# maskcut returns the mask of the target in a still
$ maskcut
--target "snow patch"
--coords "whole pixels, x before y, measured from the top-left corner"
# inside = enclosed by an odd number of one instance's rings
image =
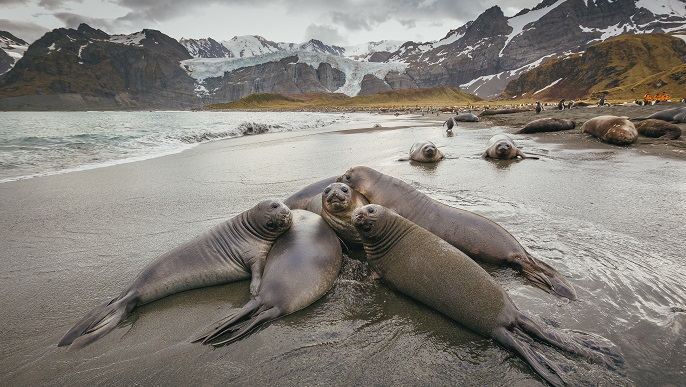
[[[669,15],[686,16],[686,4],[680,1],[676,0],[664,0],[660,1],[656,0],[636,0],[636,8],[643,8],[651,12],[656,15]]]
[[[110,42],[134,46],[142,46],[141,41],[147,37],[144,31],[128,35],[112,35],[109,40]]]
[[[536,94],[545,90],[555,85],[560,82],[563,78],[561,78],[553,82],[545,87],[534,92],[533,95],[537,95]]]
[[[556,3],[544,8],[533,10],[525,14],[508,19],[508,24],[513,28],[512,32],[508,36],[502,50],[499,52],[499,57],[503,57],[503,52],[513,38],[517,36],[523,32],[525,26],[532,22],[537,21],[546,14],[553,10],[566,1],[567,0],[558,0]]]

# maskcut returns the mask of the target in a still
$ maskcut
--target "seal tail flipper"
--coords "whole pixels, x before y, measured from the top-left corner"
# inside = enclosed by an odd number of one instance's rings
[[[216,347],[222,345],[229,344],[240,339],[249,333],[255,328],[269,321],[282,317],[282,315],[278,309],[273,307],[260,312],[259,312],[243,324],[227,338],[221,341],[216,342],[212,342],[212,345]]]
[[[526,342],[514,335],[504,327],[500,327],[494,332],[493,337],[500,345],[516,353],[538,374],[546,381],[553,386],[565,386],[565,382],[562,376],[563,372],[558,366],[550,361],[541,354],[537,352]]]
[[[207,333],[193,340],[193,342],[202,341],[203,344],[211,344],[215,347],[233,342],[245,336],[258,326],[264,323],[275,319],[282,316],[281,312],[277,308],[271,307],[267,308],[258,300],[254,299],[236,313],[220,321]],[[213,341],[217,338],[231,331],[229,336],[225,339],[220,341]]]
[[[114,329],[118,324],[128,316],[131,311],[138,303],[138,297],[132,293],[122,297],[117,297],[98,306],[73,326],[63,337],[58,344],[58,347],[69,346],[69,349],[79,349],[88,345],[104,336]]]
[[[200,341],[204,344],[223,334],[237,329],[259,309],[261,303],[257,298],[253,298],[249,302],[236,312],[231,314],[224,318],[214,323],[210,329],[201,335],[192,340],[191,342],[196,342]]]
[[[577,295],[574,288],[559,272],[549,265],[535,258],[530,254],[527,253],[527,259],[521,260],[517,260],[517,264],[520,265],[523,275],[540,287],[545,290],[567,298],[571,300],[577,300]]]

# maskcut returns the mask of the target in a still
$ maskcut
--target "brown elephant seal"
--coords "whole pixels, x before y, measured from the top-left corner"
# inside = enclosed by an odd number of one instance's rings
[[[268,252],[277,238],[291,226],[292,220],[291,210],[281,202],[274,200],[266,200],[226,221],[217,225],[199,236],[163,254],[149,264],[120,295],[96,307],[65,334],[57,346],[70,346],[70,349],[78,349],[95,341],[113,330],[136,306],[148,303],[169,295],[192,289],[222,284],[251,278],[250,290],[252,294],[256,294],[259,287]]]
[[[219,321],[207,332],[194,340],[217,346],[233,342],[245,336],[255,328],[266,322],[277,319],[305,308],[322,297],[332,287],[340,272],[342,261],[342,249],[336,234],[319,215],[303,210],[293,210],[293,225],[277,239],[268,254],[259,290],[253,299],[236,312]],[[220,340],[216,340],[227,333],[231,334]]]
[[[663,120],[655,119],[646,119],[634,125],[639,134],[647,137],[656,138],[667,140],[676,140],[681,136],[682,132],[680,127],[672,123]]]
[[[394,212],[379,205],[369,204],[354,211],[352,222],[360,234],[369,263],[386,285],[440,312],[471,330],[494,340],[503,347],[516,353],[536,372],[549,383],[555,386],[565,385],[561,369],[528,343],[535,339],[614,369],[624,364],[621,356],[613,353],[610,347],[601,342],[597,342],[580,332],[564,336],[554,331],[540,326],[518,310],[501,286],[497,284],[487,272],[462,252],[435,235]]]
[[[443,159],[444,156],[432,141],[418,141],[413,144],[410,150],[409,154],[410,160],[425,163],[430,163],[437,162]]]
[[[602,115],[587,120],[581,127],[581,132],[590,134],[598,138],[607,143],[619,145],[629,145],[636,141],[638,133],[633,123],[627,117],[623,117],[608,115]]]
[[[458,114],[454,117],[453,118],[454,121],[459,122],[479,122],[480,118],[474,114],[470,112],[468,113],[462,113]]]
[[[483,158],[504,159],[502,160],[513,159],[519,157],[523,159],[527,158],[538,159],[538,157],[527,156],[519,149],[513,139],[509,136],[505,134],[498,134],[491,137],[487,142],[486,149],[481,155]]]
[[[402,180],[384,174],[366,166],[358,166],[350,169],[338,179],[366,197],[370,203],[379,204],[389,208],[448,242],[475,260],[481,262],[502,265],[509,265],[518,269],[529,279],[541,288],[572,300],[577,298],[574,288],[565,278],[549,265],[535,258],[506,230],[496,223],[478,214],[449,206],[439,202],[420,192]]]
[[[552,132],[566,130],[570,130],[575,128],[575,123],[573,120],[557,118],[541,118],[532,121],[526,124],[523,128],[516,132],[516,134],[526,134],[546,132]]]
[[[332,183],[336,182],[337,176],[332,177],[319,180],[304,187],[284,200],[284,204],[290,209],[305,209],[313,203],[319,203],[323,189]],[[319,214],[321,211],[311,211]]]
[[[321,208],[321,216],[344,242],[348,245],[361,245],[361,241],[356,230],[352,225],[350,221],[352,213],[355,209],[364,206],[370,202],[361,194],[344,183],[332,183],[326,187],[322,193]]]

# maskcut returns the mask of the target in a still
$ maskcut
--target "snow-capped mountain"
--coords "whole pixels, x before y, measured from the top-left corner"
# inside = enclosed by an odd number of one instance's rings
[[[0,31],[0,75],[10,70],[23,55],[28,48],[29,44],[23,40],[18,38],[6,31]]]

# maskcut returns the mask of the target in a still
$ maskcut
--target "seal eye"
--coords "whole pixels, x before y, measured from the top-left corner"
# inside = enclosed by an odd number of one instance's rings
[[[324,190],[324,194],[328,194],[331,190],[332,189],[328,187]]]
[[[268,220],[266,224],[266,227],[271,230],[275,228],[275,224],[272,220]]]
[[[349,189],[347,187],[343,187],[341,188],[342,192],[347,193],[349,192]]]
[[[376,210],[372,207],[371,207],[368,209],[368,213],[373,214],[375,211]]]
[[[274,209],[278,208],[279,205],[277,204],[279,203],[273,202],[272,201],[271,206]]]
[[[345,176],[344,176],[347,181],[349,181],[351,178],[350,174],[345,174]]]

